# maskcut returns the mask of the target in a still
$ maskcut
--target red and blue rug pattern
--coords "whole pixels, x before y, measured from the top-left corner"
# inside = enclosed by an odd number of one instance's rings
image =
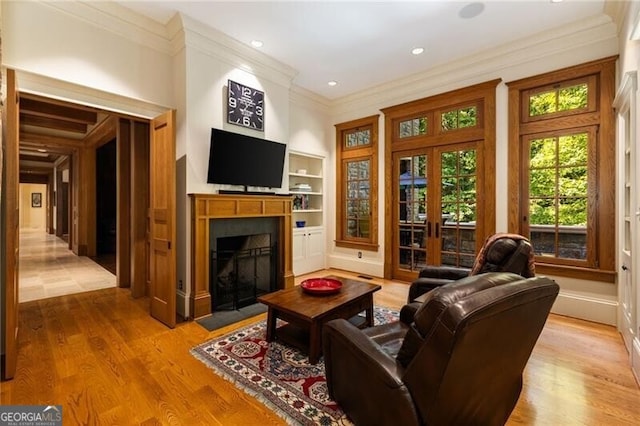
[[[309,364],[307,355],[296,349],[277,342],[266,343],[266,321],[262,321],[199,345],[191,349],[191,354],[200,360],[220,375],[267,405],[290,424],[303,425],[348,425],[352,424],[337,404],[328,397],[323,359],[315,365]],[[398,320],[398,312],[390,309],[376,306],[374,310],[374,324],[376,325]]]

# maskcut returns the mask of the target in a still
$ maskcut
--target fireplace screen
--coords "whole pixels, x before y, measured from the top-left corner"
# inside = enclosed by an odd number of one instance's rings
[[[216,239],[216,250],[212,250],[210,262],[211,269],[210,282],[214,310],[233,310],[256,303],[259,296],[274,291],[276,284],[276,269],[275,265],[277,249],[276,244],[271,244],[271,234],[259,234],[257,235],[224,237]]]

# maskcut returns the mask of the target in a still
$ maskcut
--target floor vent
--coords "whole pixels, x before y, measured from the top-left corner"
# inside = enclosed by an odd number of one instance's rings
[[[360,278],[368,280],[374,279],[372,277],[364,275],[358,275],[358,278]]]

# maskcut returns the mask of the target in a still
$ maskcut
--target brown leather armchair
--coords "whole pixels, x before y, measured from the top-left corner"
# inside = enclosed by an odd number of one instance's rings
[[[465,278],[431,291],[415,315],[415,322],[409,326],[400,321],[362,330],[341,319],[328,322],[323,329],[323,350],[329,394],[356,425],[445,425],[460,424],[503,425],[515,406],[521,392],[523,371],[559,291],[558,285],[548,278],[538,277],[526,279],[511,273],[487,273]]]
[[[401,311],[400,320],[410,325],[416,312],[424,298],[424,294],[436,288],[468,276],[488,272],[512,272],[527,278],[535,276],[535,262],[533,248],[529,240],[520,234],[497,233],[487,238],[477,256],[471,269],[446,266],[427,266],[420,271],[419,276],[410,286],[407,303]]]

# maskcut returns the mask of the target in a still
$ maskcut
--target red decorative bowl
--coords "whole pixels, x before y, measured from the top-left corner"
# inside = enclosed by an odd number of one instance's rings
[[[337,293],[341,290],[342,284],[339,280],[334,279],[330,278],[311,278],[313,279],[308,279],[302,282],[300,285],[304,291],[310,294],[319,295],[324,295]]]

